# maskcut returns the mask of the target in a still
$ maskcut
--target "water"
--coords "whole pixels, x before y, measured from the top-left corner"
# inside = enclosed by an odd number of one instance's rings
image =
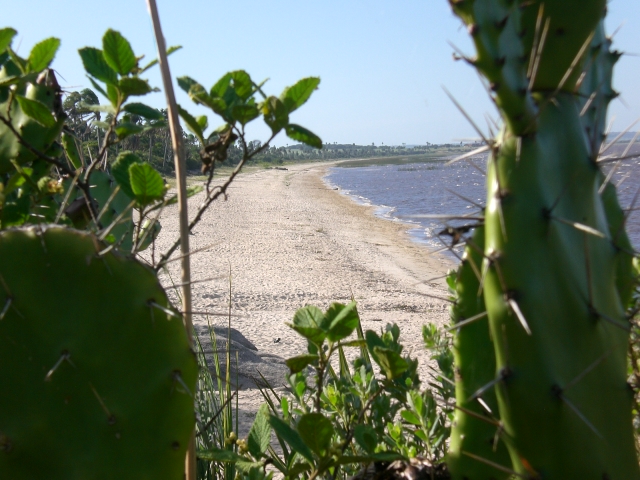
[[[445,161],[399,165],[374,165],[346,168],[332,167],[325,178],[327,183],[362,204],[377,206],[376,214],[391,221],[401,221],[416,225],[408,231],[413,240],[434,249],[443,249],[443,239],[449,245],[452,239],[442,234],[444,224],[455,226],[475,223],[474,216],[480,215],[480,207],[485,204],[485,176],[487,157],[473,157],[474,167],[463,161],[447,166]],[[640,185],[640,158],[622,163],[614,175],[613,181],[618,187],[620,202],[624,209],[631,205]],[[629,235],[636,249],[640,248],[640,199],[638,199],[636,209],[630,212],[627,224]],[[445,220],[437,218],[420,218],[419,215],[451,215],[470,216],[465,220]]]

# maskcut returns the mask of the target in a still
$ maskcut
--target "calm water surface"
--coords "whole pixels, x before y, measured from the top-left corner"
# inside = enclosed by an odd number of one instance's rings
[[[325,182],[363,204],[377,206],[377,215],[393,221],[402,221],[416,224],[409,232],[413,239],[433,249],[442,248],[443,244],[440,239],[449,240],[439,234],[443,229],[443,219],[419,218],[420,215],[477,215],[485,202],[485,184],[486,158],[476,157],[474,161],[476,168],[463,161],[446,166],[446,161],[400,165],[378,165],[346,168],[332,167],[325,178]],[[614,183],[618,185],[619,198],[623,209],[631,205],[640,185],[640,159],[623,162],[614,175]],[[636,249],[640,249],[640,210],[632,210],[627,223],[629,235]],[[450,225],[472,224],[473,220],[454,220],[446,222]],[[636,208],[640,208],[640,199],[638,199]]]

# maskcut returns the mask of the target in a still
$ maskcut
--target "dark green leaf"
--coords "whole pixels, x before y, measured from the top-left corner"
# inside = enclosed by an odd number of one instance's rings
[[[160,111],[156,109],[146,105],[142,103],[132,102],[134,103],[129,103],[124,106],[123,109],[125,111],[132,114],[137,115],[150,120],[163,120],[164,117]]]
[[[413,412],[408,410],[402,410],[401,413],[402,418],[409,423],[415,425],[420,425],[421,421],[419,417]]]
[[[202,145],[204,145],[203,131],[200,125],[196,119],[187,111],[183,109],[180,105],[177,105],[179,114],[180,116],[186,124],[188,129],[196,136]]]
[[[152,89],[146,80],[136,77],[125,77],[120,79],[119,86],[120,91],[126,96],[141,96],[150,93]]]
[[[243,70],[239,70],[231,72],[231,78],[233,82],[233,87],[238,97],[239,97],[243,100],[247,100],[253,92],[253,83],[249,75]]]
[[[36,44],[32,49],[29,55],[28,62],[28,66],[30,71],[38,72],[48,67],[53,59],[60,45],[60,40],[57,38],[51,37]]]
[[[290,87],[287,87],[282,93],[280,98],[284,104],[288,112],[291,113],[305,103],[313,92],[318,86],[320,82],[320,78],[314,77],[308,77],[298,81],[297,83]]]
[[[354,430],[354,437],[357,443],[362,447],[364,451],[370,454],[373,453],[378,443],[377,436],[375,430],[370,425],[362,424],[357,424]]]
[[[266,403],[261,405],[257,413],[253,424],[250,430],[247,440],[247,446],[249,451],[253,456],[255,458],[260,458],[269,447],[271,435],[271,428],[269,424],[269,408]]]
[[[199,126],[201,127],[202,131],[206,130],[206,129],[208,126],[208,119],[206,115],[201,115],[195,118]]]
[[[373,350],[375,355],[374,359],[378,358],[376,360],[388,379],[392,379],[401,375],[410,367],[406,360],[401,357],[397,352],[389,348],[375,346]]]
[[[109,29],[103,37],[103,52],[104,58],[110,67],[121,75],[128,75],[137,66],[137,60],[129,42],[117,31]]]
[[[290,468],[286,471],[287,478],[293,479],[300,478],[300,474],[301,474],[311,469],[311,465],[307,463],[297,463]]]
[[[260,112],[255,104],[241,104],[239,105],[235,105],[231,110],[231,118],[236,121],[240,122],[243,126],[245,125],[259,116]]]
[[[188,94],[190,93],[191,87],[196,86],[194,85],[199,85],[198,82],[191,78],[187,76],[182,76],[184,77],[178,77],[177,80],[178,85]],[[201,86],[199,87],[203,90],[205,89]]]
[[[330,420],[318,413],[303,414],[298,423],[298,431],[302,439],[308,447],[320,457],[325,456],[328,452],[334,432],[333,426]]]
[[[14,75],[16,76],[8,76],[1,79],[0,80],[0,87],[4,87],[19,83],[24,77],[23,77],[19,75]]]
[[[14,28],[7,27],[0,29],[0,53],[4,52],[10,45],[14,36],[18,33]]]
[[[88,77],[94,88],[106,98],[109,99],[109,96],[105,90],[92,78],[88,76]]]
[[[123,192],[131,199],[135,199],[136,197],[131,186],[131,181],[129,173],[130,165],[143,163],[141,159],[134,153],[129,151],[124,151],[120,153],[111,167],[111,172],[113,176]]]
[[[326,337],[326,332],[323,331],[320,326],[324,318],[324,315],[321,310],[314,306],[307,306],[296,311],[293,322],[290,326],[304,337],[317,344],[321,344]]]
[[[229,88],[232,75],[231,73],[227,73],[216,82],[209,92],[210,96],[216,98],[224,96],[228,88]]]
[[[299,434],[280,418],[270,414],[269,418],[269,422],[278,437],[287,443],[292,449],[310,462],[313,462],[313,457],[312,453],[302,439]]]
[[[333,303],[324,315],[329,320],[328,332],[327,336],[329,340],[333,342],[341,340],[350,335],[357,326],[359,322],[359,317],[356,308],[356,302],[352,302],[346,306],[338,303]]]
[[[295,140],[315,148],[320,149],[322,148],[322,141],[319,137],[309,130],[296,124],[288,124],[286,127],[286,132],[287,136],[294,140]]]
[[[161,176],[151,165],[145,163],[143,164],[132,164],[129,168],[129,173],[132,189],[136,199],[140,204],[144,206],[163,197],[165,189],[163,180]]]
[[[67,157],[75,169],[78,169],[82,167],[81,157],[76,144],[73,136],[63,131],[61,138],[62,144]]]
[[[111,84],[107,84],[107,93],[108,97],[107,97],[114,107],[116,106],[124,100],[122,93],[118,87],[118,86]]]
[[[288,367],[292,373],[296,373],[301,371],[309,365],[312,364],[318,360],[318,355],[306,354],[287,359],[285,362]]]
[[[252,462],[245,459],[236,463],[236,468],[238,471],[248,475],[248,480],[255,480],[258,478],[265,480],[264,475],[260,475],[262,472],[262,467],[264,466],[262,462]],[[256,478],[256,473],[258,474]]]
[[[83,47],[79,52],[86,72],[95,78],[108,84],[117,84],[117,74],[107,63],[104,58],[102,50],[92,47]]]
[[[16,67],[18,71],[14,71],[13,74],[19,73],[24,74],[28,73],[27,70],[27,61],[18,55],[9,47],[6,50],[9,55],[13,63],[14,67]]]
[[[271,129],[274,134],[278,132],[288,125],[289,119],[287,110],[281,100],[272,96],[267,98],[262,105],[262,111],[264,116],[264,120]]]
[[[21,108],[25,114],[40,124],[45,127],[54,127],[56,124],[56,119],[50,111],[48,107],[42,103],[36,100],[29,99],[20,95],[16,95],[16,98]]]
[[[241,456],[230,450],[217,449],[213,448],[206,450],[199,450],[196,454],[197,458],[202,459],[208,461],[214,461],[226,463],[237,463],[235,462],[246,460],[245,458]]]
[[[213,111],[227,120],[226,112],[227,106],[226,102],[221,98],[214,98],[209,95],[203,90],[196,89],[192,88],[190,92],[190,96],[195,103],[210,107]]]
[[[141,133],[144,129],[144,127],[140,125],[128,122],[122,122],[115,126],[115,132],[119,139],[121,140],[131,135]]]

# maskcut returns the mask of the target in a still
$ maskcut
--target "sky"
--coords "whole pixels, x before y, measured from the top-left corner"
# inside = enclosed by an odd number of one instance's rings
[[[265,93],[279,95],[283,88],[306,76],[320,76],[321,84],[308,103],[291,115],[291,121],[312,130],[326,142],[386,145],[441,143],[477,138],[478,134],[445,94],[443,86],[449,90],[479,126],[487,132],[487,115],[495,119],[497,114],[474,70],[463,62],[452,60],[453,45],[472,56],[473,48],[466,30],[451,12],[447,0],[236,0],[223,2],[214,0],[157,0],[167,45],[182,45],[182,49],[169,58],[173,77],[188,75],[208,88],[227,71],[245,69],[256,82],[268,78]],[[156,46],[145,0],[22,0],[9,2],[3,9],[3,24],[19,30],[13,46],[25,58],[34,44],[52,35],[63,40],[54,64],[64,90],[71,91],[91,87],[76,50],[86,45],[101,48],[101,37],[109,27],[119,31],[131,42],[136,54],[150,60],[156,57]],[[614,38],[614,47],[627,54],[618,63],[613,84],[622,96],[610,106],[610,120],[614,119],[612,131],[623,130],[640,116],[640,0],[610,0],[606,31],[611,32],[620,27]],[[207,113],[198,107],[176,86],[178,102],[194,114]],[[249,139],[266,139],[269,131],[260,120],[260,126],[249,130]],[[159,109],[165,106],[164,93],[156,93],[143,100]],[[153,86],[162,87],[159,71],[157,67],[147,76]],[[273,141],[277,146],[295,143],[282,133]],[[215,127],[222,123],[211,113],[208,124]]]

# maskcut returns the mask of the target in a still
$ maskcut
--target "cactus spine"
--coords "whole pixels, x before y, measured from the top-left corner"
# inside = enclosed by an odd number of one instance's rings
[[[499,414],[511,460],[505,468],[524,478],[567,479],[640,479],[631,423],[631,394],[626,383],[626,351],[629,329],[624,309],[630,290],[630,248],[613,188],[602,184],[604,177],[597,164],[607,103],[613,96],[610,79],[617,54],[609,52],[609,44],[602,31],[605,0],[555,0],[522,2],[514,0],[449,0],[455,13],[466,23],[477,50],[477,58],[469,60],[487,80],[505,125],[498,138],[490,142],[491,155],[487,176],[487,199],[483,261],[484,281],[482,288],[495,354],[495,373],[486,388],[495,383]],[[455,472],[455,478],[484,478],[471,468],[465,472]],[[489,458],[478,458],[478,468],[488,465]]]

